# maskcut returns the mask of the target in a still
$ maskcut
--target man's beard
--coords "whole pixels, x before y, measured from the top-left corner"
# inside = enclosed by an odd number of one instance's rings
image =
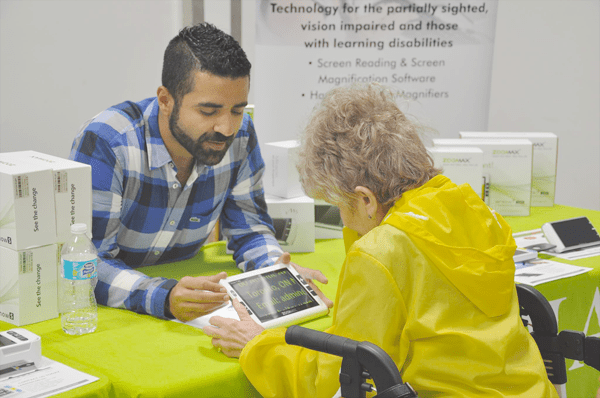
[[[199,163],[210,166],[214,166],[221,162],[229,148],[233,142],[235,135],[228,137],[218,132],[214,132],[210,133],[206,132],[195,141],[188,136],[185,131],[178,126],[179,116],[179,107],[176,103],[169,120],[169,127],[173,136]],[[202,146],[206,142],[225,142],[224,148],[220,150],[216,150]]]

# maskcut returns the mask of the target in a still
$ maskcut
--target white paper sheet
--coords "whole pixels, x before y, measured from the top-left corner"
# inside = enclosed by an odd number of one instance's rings
[[[590,271],[592,268],[583,267],[542,259],[537,259],[529,262],[521,263],[516,263],[515,282],[522,283],[533,286],[552,281],[577,275]]]
[[[99,380],[97,377],[89,375],[67,366],[61,363],[43,357],[42,365],[37,369],[31,372],[18,374],[14,376],[8,375],[0,380],[0,397],[13,398],[38,398],[49,397],[93,382]]]
[[[556,253],[552,251],[545,251],[539,252],[555,257],[567,260],[574,260],[597,256],[600,256],[600,246],[593,246],[585,248],[573,250],[561,253]],[[548,242],[540,228],[535,230],[525,231],[513,234],[513,236],[518,247],[526,248],[529,246],[539,244],[548,243]]]

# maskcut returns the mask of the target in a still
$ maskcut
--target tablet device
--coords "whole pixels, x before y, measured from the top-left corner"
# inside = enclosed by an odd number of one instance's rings
[[[514,255],[513,256],[513,260],[515,263],[519,262],[523,262],[531,260],[537,258],[537,251],[532,250],[528,250],[524,248],[517,248]]]
[[[549,243],[557,246],[553,251],[557,253],[561,253],[567,251],[591,246],[600,245],[600,236],[586,216],[546,223],[542,225],[542,230]]]
[[[329,204],[315,204],[315,227],[329,229],[338,231],[342,231],[343,227],[343,224],[339,210],[337,207]]]
[[[315,292],[293,267],[281,264],[259,269],[232,276],[220,281],[232,299],[237,299],[245,306],[253,320],[265,328],[272,328],[294,324],[328,314],[328,308]]]

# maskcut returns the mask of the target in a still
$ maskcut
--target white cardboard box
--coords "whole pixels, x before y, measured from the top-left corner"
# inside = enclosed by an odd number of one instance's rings
[[[55,201],[56,227],[57,242],[59,246],[67,241],[71,235],[70,226],[76,223],[85,223],[91,233],[92,219],[92,195],[91,166],[86,164],[33,151],[4,153],[8,157],[22,159],[33,164],[50,167],[53,171],[53,181]]]
[[[467,183],[480,197],[484,198],[483,163],[483,152],[480,148],[472,147],[451,147],[453,146],[443,147],[435,147],[427,148],[434,161],[434,166],[442,169],[442,174],[452,180],[455,184],[460,185]]]
[[[0,154],[0,245],[13,250],[19,250],[56,243],[56,230],[55,207],[52,177],[52,170],[47,166],[35,165]]]
[[[519,139],[529,139],[533,145],[532,195],[532,206],[551,207],[554,205],[556,181],[558,146],[558,138],[555,134],[546,132],[459,132],[460,138]]]
[[[322,200],[315,200],[315,239],[339,239],[343,238],[343,223],[338,208]]]
[[[306,196],[302,196],[289,199],[281,198],[270,195],[265,195],[266,202],[268,207],[268,213],[273,220],[275,231],[275,235],[283,250],[291,253],[298,252],[314,252],[315,246],[314,200]]]
[[[480,148],[483,152],[483,170],[486,187],[484,200],[494,210],[504,216],[526,216],[530,215],[531,193],[532,167],[533,150],[531,141],[524,139],[433,139],[434,146],[467,146]]]
[[[291,140],[287,141],[273,142],[261,146],[261,149],[265,163],[265,174],[263,178],[264,189],[266,194],[277,196],[283,198],[293,198],[305,195],[301,186],[298,172],[296,168],[300,143],[296,140]]]
[[[16,251],[0,246],[0,292],[0,320],[19,326],[26,325],[58,317],[57,274],[58,253],[56,244]]]

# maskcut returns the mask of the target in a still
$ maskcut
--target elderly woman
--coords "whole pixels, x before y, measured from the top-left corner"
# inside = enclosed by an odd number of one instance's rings
[[[347,255],[341,271],[331,326],[326,332],[361,341],[369,341],[383,348],[397,364],[404,381],[408,381],[421,397],[556,397],[556,392],[549,380],[536,344],[522,324],[514,282],[515,268],[512,257],[516,248],[509,226],[500,215],[494,213],[467,184],[458,186],[439,174],[418,135],[419,126],[408,119],[398,107],[392,92],[378,84],[333,89],[323,100],[314,113],[305,131],[298,167],[305,192],[339,207],[344,224]],[[216,335],[212,343],[229,356],[240,356],[241,369],[264,397],[332,397],[338,389],[341,358],[285,344],[284,329],[262,330],[238,306],[242,322],[212,318],[220,330],[208,327],[207,333]]]

